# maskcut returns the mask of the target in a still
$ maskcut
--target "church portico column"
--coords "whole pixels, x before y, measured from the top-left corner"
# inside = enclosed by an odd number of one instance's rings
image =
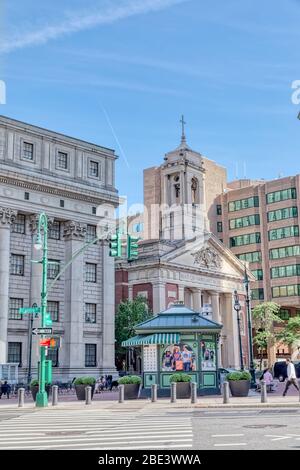
[[[240,367],[239,354],[238,330],[237,323],[237,318],[236,313],[233,307],[233,295],[230,293],[223,294],[224,301],[223,305],[224,311],[224,316],[223,321],[226,338],[227,362],[227,367],[238,368]]]
[[[10,228],[16,217],[17,212],[9,208],[5,208],[1,207],[0,210],[0,363],[7,363],[7,339],[8,317],[9,282],[10,251]]]
[[[200,312],[201,311],[202,303],[201,299],[202,293],[201,289],[198,288],[193,291],[193,308],[196,312]]]
[[[215,322],[220,324],[222,323],[220,311],[220,297],[218,292],[211,292],[210,294],[211,298],[212,310],[212,318]],[[221,344],[222,340],[221,337],[221,333],[220,336],[218,347],[218,364],[220,368],[222,365]]]
[[[84,274],[82,257],[79,256],[69,265],[65,272],[65,330],[66,364],[69,368],[80,368],[84,367],[83,323],[83,298]],[[67,221],[64,226],[65,254],[65,261],[70,260],[75,252],[79,250],[84,242],[86,230],[86,226],[74,221]]]

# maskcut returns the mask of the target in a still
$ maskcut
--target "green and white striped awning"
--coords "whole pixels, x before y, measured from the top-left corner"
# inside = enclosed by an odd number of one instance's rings
[[[124,347],[131,346],[146,345],[151,344],[175,344],[179,343],[180,339],[180,333],[154,333],[156,334],[148,335],[138,335],[127,340],[122,342],[122,346]]]

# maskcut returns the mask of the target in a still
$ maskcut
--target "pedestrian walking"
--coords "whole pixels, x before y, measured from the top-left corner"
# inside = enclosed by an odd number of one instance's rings
[[[283,396],[285,396],[291,384],[295,385],[294,386],[298,391],[299,393],[299,389],[296,376],[295,367],[290,358],[288,358],[286,359],[287,367],[287,380],[284,392],[283,391]]]
[[[7,382],[6,380],[1,386],[0,397],[1,400],[2,394],[6,394],[7,395],[7,399],[11,398],[9,396],[11,391],[11,387]]]

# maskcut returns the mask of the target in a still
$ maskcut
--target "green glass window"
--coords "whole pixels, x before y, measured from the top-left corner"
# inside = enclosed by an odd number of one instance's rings
[[[296,192],[296,188],[291,188],[283,190],[282,190],[269,193],[266,195],[266,200],[267,204],[278,202],[289,199],[296,199],[297,195]]]
[[[292,226],[284,227],[268,231],[269,241],[276,240],[284,238],[293,237],[299,236],[299,227],[297,224],[296,226]]]
[[[252,300],[263,300],[264,298],[264,289],[262,288],[258,288],[256,289],[252,289],[251,292],[251,296]]]
[[[272,297],[275,298],[280,297],[295,296],[299,296],[300,294],[300,284],[293,284],[295,285],[277,286],[272,288]]]
[[[222,222],[217,222],[217,232],[222,232],[223,231]]]
[[[291,315],[290,310],[288,309],[281,308],[278,314],[278,316],[283,320],[289,320],[289,319]]]
[[[220,204],[216,205],[216,211],[217,215],[222,215],[222,205],[218,205]]]
[[[269,250],[269,258],[272,259],[278,259],[288,257],[296,256],[300,255],[300,247],[299,245],[295,245],[293,246],[289,246],[280,248],[276,248]]]
[[[255,277],[257,281],[259,281],[263,280],[263,270],[261,269],[256,269],[251,271],[254,276]]]
[[[242,235],[230,238],[230,247],[240,246],[245,245],[256,243],[260,243],[261,241],[261,236],[260,232],[256,232],[256,233]]]
[[[289,207],[291,208],[286,208],[280,209],[273,211],[268,212],[267,216],[269,222],[285,219],[290,218],[297,217],[298,215],[297,207]]]
[[[271,278],[289,277],[294,276],[299,276],[300,274],[300,264],[293,264],[295,265],[290,265],[278,267],[275,267],[271,268]]]
[[[260,218],[259,214],[254,214],[252,215],[246,216],[239,218],[229,220],[229,228],[232,229],[240,228],[249,226],[254,225],[259,225],[260,223]]]
[[[236,255],[237,257],[243,261],[252,262],[260,262],[261,260],[261,251],[254,251],[256,252],[252,252],[241,254]]]
[[[243,199],[234,201],[228,203],[228,211],[231,212],[253,207],[259,207],[259,200],[258,196],[255,196]]]

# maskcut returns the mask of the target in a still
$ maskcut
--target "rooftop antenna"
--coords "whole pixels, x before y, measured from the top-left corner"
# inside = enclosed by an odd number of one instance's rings
[[[246,161],[243,162],[244,174],[244,179],[246,179]]]
[[[236,162],[235,165],[235,179],[238,179],[238,162]]]

